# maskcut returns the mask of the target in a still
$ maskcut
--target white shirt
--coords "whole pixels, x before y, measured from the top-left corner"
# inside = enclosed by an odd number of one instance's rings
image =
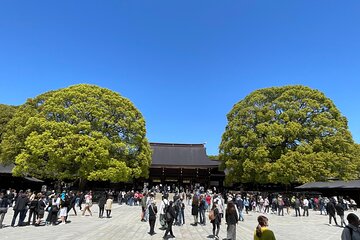
[[[163,199],[160,204],[159,211],[160,214],[165,214],[164,209],[165,211],[165,205],[168,205],[169,203],[170,202],[166,199]]]
[[[304,207],[308,207],[309,203],[309,201],[305,198],[303,201],[303,205]]]

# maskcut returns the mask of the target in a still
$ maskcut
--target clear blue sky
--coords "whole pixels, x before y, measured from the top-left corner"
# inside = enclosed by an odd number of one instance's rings
[[[305,0],[291,1],[248,0],[220,1],[216,0],[192,1],[179,0],[147,1],[114,1],[22,1],[2,0],[0,4],[0,103],[16,105],[24,103],[26,99],[47,91],[81,83],[95,84],[113,90],[130,99],[143,114],[146,120],[149,141],[156,142],[197,143],[207,142],[207,154],[217,154],[221,136],[227,123],[226,116],[234,104],[256,89],[260,88],[293,84],[302,84],[320,90],[333,100],[342,113],[348,118],[350,129],[356,142],[360,141],[360,78],[360,1]]]

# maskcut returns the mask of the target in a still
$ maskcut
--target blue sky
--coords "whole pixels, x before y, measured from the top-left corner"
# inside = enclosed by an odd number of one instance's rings
[[[0,2],[0,103],[18,105],[30,98],[47,91],[81,83],[95,84],[113,90],[130,99],[143,114],[147,123],[148,139],[153,142],[207,143],[207,154],[217,154],[221,136],[227,123],[226,116],[234,104],[256,89],[265,87],[300,84],[318,89],[332,99],[340,110],[348,119],[350,129],[356,142],[360,142],[360,115],[358,105],[360,101],[360,1],[307,0],[295,1],[255,1],[220,1],[216,0],[196,1],[147,1],[19,1],[5,0]]]

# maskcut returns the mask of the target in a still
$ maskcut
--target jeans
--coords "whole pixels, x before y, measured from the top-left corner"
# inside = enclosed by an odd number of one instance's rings
[[[308,206],[304,206],[303,209],[303,215],[304,217],[306,212],[307,216],[309,216],[309,210],[308,212],[309,207]]]
[[[204,224],[205,225],[206,224],[205,209],[201,209],[199,210],[200,220],[200,224]]]

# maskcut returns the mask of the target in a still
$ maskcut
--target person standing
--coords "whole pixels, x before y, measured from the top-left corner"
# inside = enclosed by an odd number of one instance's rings
[[[18,224],[18,226],[24,226],[24,222],[23,222],[25,218],[27,205],[29,204],[29,199],[25,193],[24,194],[22,190],[20,190],[16,200],[15,205],[13,208],[14,212],[13,218],[11,224],[12,227],[14,227],[17,216],[20,214]]]
[[[225,215],[226,222],[228,226],[227,227],[227,239],[230,240],[236,240],[236,225],[239,219],[238,218],[238,214],[235,208],[235,206],[233,202],[228,202],[226,210]]]
[[[308,212],[309,206],[309,202],[307,198],[305,197],[304,196],[303,203],[303,216],[305,216],[305,212],[307,217],[309,216],[309,210]]]
[[[174,233],[173,235],[172,227],[174,220],[176,216],[175,210],[173,206],[173,202],[171,200],[167,209],[166,215],[167,223],[167,228],[163,237],[164,239],[167,238],[168,233],[170,233],[170,236],[174,238],[175,238]]]
[[[221,216],[218,207],[218,200],[214,201],[212,208],[209,214],[210,222],[212,223],[213,227],[213,235],[215,239],[219,239],[218,235],[220,230],[221,222]],[[212,214],[213,216],[210,215]]]
[[[157,212],[157,208],[154,200],[151,200],[151,204],[150,202],[148,209],[149,215],[149,223],[150,229],[149,234],[152,235],[156,234],[154,230],[156,219]]]
[[[0,230],[3,226],[3,223],[2,225],[5,216],[8,210],[9,204],[10,206],[11,201],[8,197],[8,196],[5,191],[4,191],[0,193]]]
[[[112,195],[108,195],[108,197],[106,201],[105,208],[107,216],[107,218],[111,218],[111,213],[112,209],[113,199]]]
[[[202,225],[206,225],[205,210],[206,212],[206,204],[207,204],[205,199],[203,195],[201,195],[200,198],[199,208],[200,224]]]
[[[106,202],[106,195],[107,194],[103,193],[98,202],[99,212],[99,218],[103,218],[104,211],[104,207]]]
[[[192,214],[194,218],[194,226],[197,226],[198,221],[199,205],[198,196],[196,196],[194,195],[192,203]]]
[[[262,215],[261,215],[257,218],[258,224],[254,233],[254,240],[276,240],[274,233],[269,229],[268,228],[268,218]]]
[[[35,195],[30,199],[28,221],[28,223],[26,224],[31,225],[31,217],[32,219],[32,225],[35,225],[35,221],[37,218],[37,210],[38,200],[39,200],[37,195]]]
[[[299,217],[301,216],[300,209],[301,203],[299,198],[297,197],[295,200],[294,206],[296,215],[296,217],[299,216]]]
[[[43,218],[45,213],[46,203],[46,199],[45,195],[44,195],[40,193],[39,192],[38,197],[37,214],[38,212],[37,220],[35,224],[35,226],[39,226],[41,222],[41,221]]]
[[[359,223],[359,219],[357,215],[353,213],[349,213],[347,216],[347,219],[349,224],[345,227],[343,231],[342,230],[341,240],[360,240],[360,234]]]

